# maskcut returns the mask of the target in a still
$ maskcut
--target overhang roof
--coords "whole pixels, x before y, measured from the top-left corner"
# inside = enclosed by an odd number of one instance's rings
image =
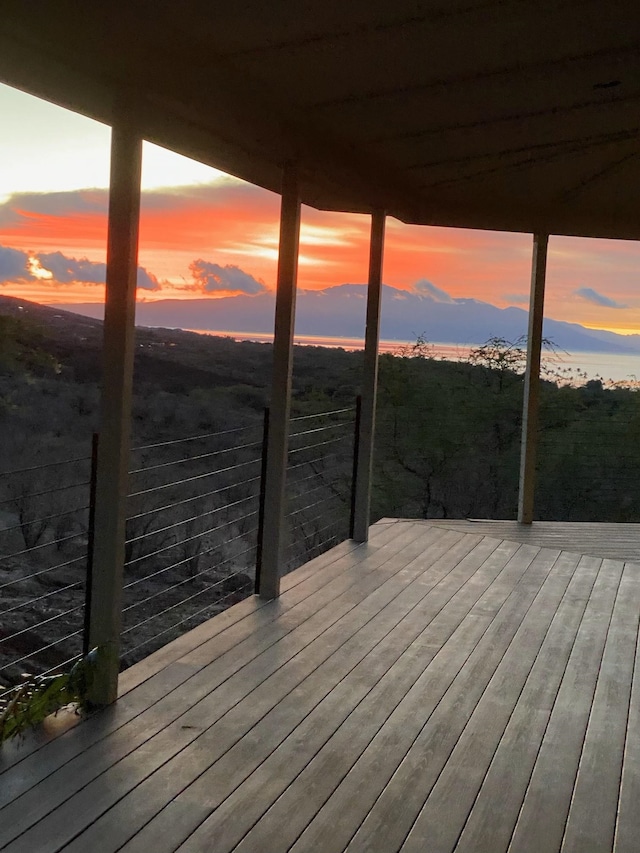
[[[151,140],[277,192],[284,162],[299,164],[303,202],[320,208],[366,212],[378,208],[411,223],[633,239],[640,237],[640,214],[637,197],[640,182],[640,3],[597,0],[257,0],[160,2],[156,0],[31,0],[0,1],[0,80],[109,123],[122,97],[133,97],[141,133]]]

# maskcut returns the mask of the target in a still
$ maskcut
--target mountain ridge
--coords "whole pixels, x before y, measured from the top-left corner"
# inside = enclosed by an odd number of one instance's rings
[[[384,284],[382,298],[381,337],[386,340],[408,341],[424,334],[429,341],[465,345],[479,345],[495,335],[513,341],[527,333],[528,311],[517,307],[501,308],[474,298],[437,299],[428,293],[402,290]],[[138,302],[136,323],[143,326],[250,334],[272,333],[275,301],[273,292],[251,296],[244,295],[216,298],[171,299]],[[345,283],[321,290],[299,290],[297,297],[296,334],[323,337],[363,338],[366,309],[366,285]],[[640,335],[623,336],[606,330],[589,329],[578,324],[544,318],[544,335],[560,348],[576,352],[602,352],[631,355],[640,353]],[[49,306],[100,320],[104,308],[98,302]]]

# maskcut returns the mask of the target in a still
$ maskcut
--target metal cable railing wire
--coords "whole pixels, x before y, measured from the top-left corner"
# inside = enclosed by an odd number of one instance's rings
[[[49,521],[58,519],[68,515],[73,515],[83,513],[89,510],[88,504],[83,506],[77,507],[71,509],[58,512],[37,518],[31,521],[15,524],[11,526],[0,528],[0,535],[7,533],[21,531],[25,526],[34,525],[38,525]]]
[[[62,669],[81,652],[85,603],[87,555],[89,470],[92,457],[66,455],[62,458],[49,459],[38,465],[27,464],[0,473],[0,496],[4,525],[0,530],[0,592],[2,599],[0,614],[0,696],[10,693],[28,677]]]
[[[136,656],[140,649],[151,644],[158,644],[158,640],[170,633],[175,632],[188,623],[193,623],[197,624],[211,617],[215,611],[219,612],[236,593],[230,592],[225,595],[218,597],[215,603],[207,603],[205,606],[192,611],[186,616],[173,623],[133,646],[128,648],[126,655],[130,657]],[[247,553],[256,549],[254,548],[248,549]]]
[[[197,500],[206,498],[227,492],[232,489],[238,489],[246,485],[254,485],[260,482],[261,477],[258,475],[235,484],[234,482],[231,486],[225,486],[203,493],[195,494],[166,505],[128,516],[130,521],[139,519],[162,512],[168,511],[183,505],[191,503]]]
[[[254,422],[246,426],[137,446],[132,452],[143,456],[130,473],[136,485],[130,492],[126,540],[127,558],[125,563],[123,649],[125,663],[130,664],[161,642],[251,593],[258,542],[257,508],[251,506],[260,499],[261,474],[250,469],[264,462],[254,451],[265,441],[251,438],[260,425]],[[89,506],[74,495],[92,483],[78,474],[90,457],[74,457],[14,469],[21,488],[12,493],[0,476],[0,503],[8,507],[0,534],[4,555],[0,560],[0,589],[4,594],[0,640],[0,694],[20,681],[25,666],[31,674],[46,674],[73,663],[82,655],[85,606]],[[352,406],[292,417],[290,463],[288,467],[291,534],[298,537],[298,559],[303,560],[345,537],[353,420]],[[226,459],[228,464],[209,469],[215,459]],[[197,453],[183,455],[196,442]],[[247,468],[252,475],[238,478]],[[182,477],[171,476],[180,469]]]
[[[208,549],[199,552],[195,555],[189,556],[135,580],[124,584],[124,589],[126,590],[151,580],[183,566],[187,564],[193,560],[195,556],[201,557],[210,554],[220,546],[216,545]],[[227,545],[232,543],[238,539],[250,536],[257,532],[258,528],[257,526],[226,541]]]
[[[42,577],[73,565],[86,563],[86,553],[68,561],[25,575],[23,575],[0,584],[0,590],[13,586],[20,583]]]
[[[349,406],[328,411],[324,411],[303,415],[294,416],[290,418],[290,423],[296,423],[302,421],[325,417],[325,418],[332,417],[343,414],[354,414],[355,410],[355,406]]]
[[[159,619],[179,607],[182,607],[189,602],[207,593],[212,589],[223,584],[229,578],[237,577],[243,572],[233,572],[223,578],[188,596],[156,613],[154,613],[141,621],[124,629],[122,633],[125,636],[133,631],[137,630],[155,619]],[[246,549],[243,553],[249,553],[255,549],[255,546]]]
[[[287,542],[285,548],[287,570],[291,570],[347,538],[350,533],[350,511],[355,433],[357,409],[353,407],[344,407],[327,412],[307,415],[291,421],[322,417],[325,421],[318,427],[313,426],[292,432],[293,444],[289,452],[288,479]],[[331,535],[325,535],[331,529]]]
[[[204,530],[200,532],[171,543],[156,550],[128,560],[124,566],[129,568],[141,562],[160,556],[170,550],[177,547],[181,547],[197,540],[206,535],[218,532],[251,517],[257,515],[258,509],[251,512],[225,522],[221,524]],[[139,539],[130,541],[141,541]],[[225,507],[220,509],[227,509]]]
[[[331,431],[338,429],[343,429],[348,428],[351,424],[348,422],[340,422],[340,423],[323,426],[297,432],[291,432],[289,436],[291,440],[306,435],[316,434],[320,432]]]
[[[143,464],[136,467],[132,473],[139,485],[129,494],[124,592],[123,661],[127,666],[135,662],[141,653],[148,653],[163,637],[172,636],[184,625],[192,627],[211,609],[221,609],[224,602],[253,592],[254,557],[257,546],[257,504],[260,494],[261,474],[237,478],[238,474],[262,463],[262,457],[254,454],[263,443],[262,437],[253,441],[251,436],[261,425],[254,422],[245,427],[189,437],[189,441],[203,440],[195,454],[177,459],[170,457],[182,442],[178,440],[141,447],[147,454]],[[210,470],[210,464],[221,457],[230,463]],[[158,507],[148,506],[158,495],[165,496]],[[205,595],[211,598],[205,609],[200,606]],[[243,433],[249,440],[237,442],[237,433]],[[176,470],[186,471],[186,476],[175,478]],[[235,594],[230,596],[228,586],[234,586]],[[206,483],[204,491],[197,486]]]
[[[162,596],[169,594],[187,584],[193,584],[195,580],[209,575],[223,565],[229,561],[218,561],[216,565],[198,572],[170,586],[161,589],[156,592],[149,595],[123,608],[123,615],[135,609],[146,605],[150,602]],[[228,576],[207,587],[208,588],[224,583],[227,577],[232,577]],[[248,553],[257,546],[254,545],[240,553]],[[236,572],[233,576],[238,576],[241,572]],[[155,618],[161,614],[157,614],[150,618]]]
[[[53,495],[66,490],[88,487],[90,483],[89,479],[84,481],[62,485],[58,485],[48,489],[25,494],[20,496],[20,500],[24,500]],[[0,505],[16,503],[16,497],[7,497],[9,498],[0,499]]]
[[[82,533],[76,533],[71,535],[62,537],[19,550],[9,554],[3,554],[1,559],[5,561],[29,554],[33,554],[40,550],[54,546],[58,549],[63,545],[82,536]]]
[[[215,457],[219,455],[257,447],[261,445],[261,440],[248,443],[228,448],[224,448],[190,457],[155,464],[132,470],[129,474],[134,475],[164,469],[178,465],[191,464]]]
[[[82,634],[82,628],[58,638],[39,648],[36,654],[41,654],[53,648],[74,638],[80,638]],[[0,667],[0,674],[19,664],[31,661],[33,657],[33,653],[27,653],[10,663]],[[49,671],[61,669],[64,665],[64,660],[51,667]],[[39,674],[45,674],[40,671]]]
[[[209,511],[188,517],[164,526],[125,540],[125,544],[132,544],[152,536],[168,532],[183,525],[197,521],[246,502],[257,499],[258,495],[250,495],[246,497]],[[192,497],[191,501],[195,500]]]
[[[244,426],[230,429],[207,433],[193,435],[182,438],[169,440],[161,442],[137,446],[131,448],[131,453],[152,449],[156,449],[168,447],[195,441],[200,441],[243,432],[261,427],[260,421]]]
[[[261,462],[261,457],[257,457],[237,464],[213,471],[200,474],[185,478],[179,481],[174,481],[132,493],[129,497],[134,498],[155,493],[155,492],[169,488],[173,488],[178,485],[183,485],[224,473],[228,473],[251,464],[257,464]]]
[[[82,587],[82,582],[78,581],[59,588],[34,598],[30,598],[17,604],[11,606],[0,611],[0,617],[7,615],[21,609],[32,606],[37,603],[48,599],[67,591],[79,589]]]
[[[574,522],[640,522],[640,483],[636,474],[640,463],[640,397],[637,390],[607,389],[602,383],[592,382],[583,387],[559,389],[553,386],[544,388],[540,403],[534,514],[535,519]]]

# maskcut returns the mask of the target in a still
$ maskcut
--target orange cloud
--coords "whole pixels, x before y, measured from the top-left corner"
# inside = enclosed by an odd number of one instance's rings
[[[140,264],[161,282],[161,289],[142,293],[143,299],[190,298],[199,291],[190,268],[196,259],[223,270],[236,267],[268,289],[273,287],[276,279],[280,201],[275,194],[231,179],[210,185],[149,192],[143,194],[140,233]],[[411,226],[388,220],[384,270],[384,282],[402,289],[411,289],[424,278],[454,297],[471,297],[503,306],[525,303],[529,286],[532,240],[530,235]],[[601,327],[640,330],[640,299],[636,297],[640,250],[636,243],[551,238],[547,290],[547,315]],[[75,192],[16,195],[0,206],[0,244],[35,253],[61,252],[68,256],[98,263],[105,261],[108,199],[106,189]],[[299,288],[315,290],[342,283],[366,282],[370,222],[367,216],[323,212],[304,207],[302,213],[299,273]],[[46,302],[101,301],[101,288],[74,283],[63,285],[41,280],[3,286],[2,292]],[[600,306],[579,296],[590,290],[606,297]],[[237,292],[221,285],[212,296]],[[628,306],[623,311],[605,307],[608,302]]]

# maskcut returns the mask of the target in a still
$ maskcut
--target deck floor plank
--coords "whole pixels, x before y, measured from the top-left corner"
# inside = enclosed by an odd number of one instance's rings
[[[373,527],[370,545],[343,544],[286,577],[279,602],[246,600],[150,656],[123,676],[119,704],[78,725],[66,717],[51,729],[0,753],[0,849],[8,853],[176,853],[285,853],[418,853],[587,853],[637,853],[640,828],[640,525],[578,524],[385,519]]]
[[[555,612],[546,605],[531,609],[523,621],[451,753],[402,847],[403,853],[415,853],[427,847],[431,853],[452,853],[484,778],[484,769],[489,765],[523,690],[529,679],[544,644],[557,651],[549,641],[550,633],[559,615],[564,621],[570,617],[565,604],[576,591],[591,588],[593,577],[586,572],[576,576],[575,569],[579,560],[577,556],[564,553],[565,567],[569,574],[556,574],[557,588],[563,595]],[[543,590],[549,594],[553,580],[549,579]],[[557,657],[552,661],[555,666],[563,664]],[[535,692],[542,690],[542,684],[534,685]]]
[[[269,800],[278,795],[278,800],[237,847],[238,852],[259,849],[273,849],[274,845],[292,843],[374,739],[382,737],[386,740],[379,753],[393,760],[404,739],[410,739],[412,730],[446,692],[457,673],[500,617],[500,609],[521,577],[526,573],[536,556],[522,549],[479,600],[478,617],[464,620],[460,631],[453,634],[449,642],[440,645],[433,659],[423,674],[409,682],[409,690],[398,695],[395,690],[396,675],[392,676],[390,684],[382,684],[337,731],[318,755],[314,756],[297,777],[275,775],[267,762],[253,779],[220,808],[227,820],[223,822],[215,814],[183,845],[185,853],[210,849],[225,851],[240,840],[242,827],[234,824],[233,817],[239,802],[255,811],[270,806]],[[268,782],[269,788],[260,796]]]
[[[401,572],[411,560],[429,546],[436,547],[432,533],[414,526],[400,535],[397,549],[385,550],[385,545],[372,555],[367,565],[367,574],[345,591],[340,598],[326,601],[301,624],[288,632],[286,614],[273,628],[277,642],[270,642],[261,654],[251,654],[251,661],[217,683],[205,669],[189,680],[189,689],[174,693],[178,708],[171,707],[171,715],[165,716],[167,700],[160,701],[154,707],[158,731],[153,737],[145,738],[150,711],[136,719],[136,735],[144,741],[129,749],[128,733],[122,729],[117,739],[127,754],[113,762],[112,744],[116,735],[88,750],[45,781],[53,798],[64,796],[70,786],[77,794],[58,805],[49,818],[37,823],[20,838],[18,845],[31,844],[36,849],[46,841],[53,850],[69,842],[78,825],[88,826],[157,768],[209,730],[215,729],[210,738],[217,741],[221,727],[234,735],[244,725],[252,725],[338,647],[359,630],[394,598],[409,581]],[[239,708],[237,717],[221,719],[251,693],[253,699]],[[96,776],[94,771],[102,762],[108,764],[104,772]],[[257,633],[245,640],[252,652],[252,641],[259,642]],[[445,540],[449,546],[461,536],[455,533]],[[256,695],[257,691],[270,675],[272,680]],[[86,784],[84,773],[95,777]],[[238,655],[231,654],[231,665]],[[375,570],[384,565],[384,572]]]
[[[634,667],[631,685],[631,694],[628,712],[627,727],[620,785],[618,811],[613,853],[637,853],[640,836],[640,772],[640,634],[636,641]]]
[[[519,542],[536,544],[541,547],[554,547],[587,555],[621,560],[640,564],[640,523],[555,522],[535,521],[530,525],[519,524],[515,521],[508,521],[473,519],[438,519],[421,522],[428,525],[435,525],[449,529],[467,533],[478,533]]]
[[[621,772],[640,613],[640,585],[627,569],[623,575],[610,626],[600,669],[562,846],[562,853],[582,853],[587,849],[592,853],[610,853],[613,847],[618,801],[618,788]]]
[[[245,619],[228,627],[226,631],[189,650],[183,658],[170,664],[121,698],[116,706],[88,720],[71,734],[45,745],[43,749],[25,756],[19,773],[0,775],[0,808],[48,778],[54,770],[78,758],[86,750],[110,736],[109,745],[105,747],[111,756],[115,755],[117,739],[122,736],[128,746],[133,744],[136,730],[146,740],[162,728],[168,719],[176,718],[185,711],[185,700],[194,704],[202,697],[198,691],[201,684],[205,695],[286,635],[313,616],[324,606],[350,594],[359,600],[361,592],[353,588],[366,582],[370,574],[375,585],[386,579],[374,572],[406,544],[421,535],[421,531],[413,526],[404,528],[387,526],[374,542],[356,556],[351,553],[342,566],[328,572],[322,568],[289,590],[284,598],[248,615]],[[364,563],[365,579],[357,568]],[[114,739],[114,734],[117,729],[126,729]],[[453,534],[456,540],[463,534]],[[74,773],[79,771],[76,763]]]
[[[545,853],[560,850],[598,675],[624,564],[618,561],[605,561],[599,574],[576,639],[537,758],[510,844],[509,850],[519,853]]]
[[[277,621],[285,610],[291,609],[312,596],[326,594],[340,576],[348,577],[352,569],[363,563],[373,564],[371,552],[391,544],[395,538],[406,533],[406,525],[380,524],[373,526],[369,543],[345,550],[345,543],[335,548],[339,555],[334,560],[333,549],[283,578],[283,588],[288,595],[278,602],[261,602],[254,597],[247,599],[167,645],[156,654],[167,664],[159,668],[154,665],[150,668],[145,661],[125,671],[118,704],[104,713],[88,720],[72,736],[52,738],[38,732],[24,741],[4,745],[0,757],[0,806],[18,794],[2,774],[16,764],[22,762],[19,776],[23,789],[40,781],[47,766],[58,766],[104,736],[150,707],[156,697],[165,695],[169,690],[179,688],[192,674],[183,661],[200,649],[205,651],[207,665],[229,648],[255,633],[260,625]],[[65,714],[65,724],[69,727],[79,721],[75,714]],[[336,585],[329,593],[336,596],[340,591]],[[16,774],[11,774],[11,780],[15,782]]]
[[[380,606],[357,632],[351,634],[331,652],[331,644],[321,639],[316,643],[325,659],[274,706],[272,697],[278,693],[272,682],[265,682],[254,695],[251,709],[244,705],[233,709],[213,726],[195,738],[191,744],[152,774],[104,820],[109,823],[114,815],[117,819],[119,840],[124,842],[167,803],[167,795],[177,796],[183,787],[203,773],[211,764],[238,744],[247,731],[254,732],[259,726],[266,729],[268,738],[273,736],[274,719],[293,702],[295,713],[305,715],[305,705],[309,710],[366,655],[384,641],[385,636],[416,606],[447,567],[436,569],[428,563],[438,563],[437,557],[456,553],[457,546],[462,554],[479,542],[477,536],[467,542],[461,541],[452,547],[450,542],[440,548],[433,545],[424,556],[416,543],[414,559],[406,565],[393,587],[387,581],[385,597],[380,599]],[[101,849],[103,821],[99,820],[78,839],[78,850],[84,843],[97,853]],[[266,715],[260,719],[260,698],[264,695]],[[408,549],[403,552],[405,559],[414,552]],[[492,539],[487,549],[496,548]],[[259,745],[264,749],[266,739]]]
[[[426,593],[377,647],[349,673],[309,715],[301,720],[295,709],[300,699],[293,694],[289,720],[291,737],[273,743],[274,753],[263,756],[267,761],[244,789],[243,795],[251,800],[249,811],[245,813],[250,824],[250,814],[260,810],[260,796],[264,797],[261,778],[265,774],[282,779],[305,765],[333,734],[336,728],[362,702],[385,682],[396,695],[409,688],[417,676],[425,669],[434,653],[424,642],[438,619],[442,642],[455,630],[468,610],[461,592],[470,576],[477,577],[480,564],[486,565],[487,585],[515,551],[517,545],[496,546],[486,541],[450,566],[451,571],[437,583],[429,583]],[[260,749],[273,738],[273,723],[266,717],[262,724],[251,731],[248,736],[170,804],[156,821],[152,822],[126,850],[174,849],[165,845],[168,838],[183,842],[234,790],[233,777],[239,775],[236,767],[245,751],[252,755],[251,764],[259,765]],[[395,667],[397,660],[402,660],[402,676]],[[275,793],[267,794],[267,807]],[[258,788],[258,798],[248,793]]]
[[[353,837],[347,848],[351,851],[367,850],[373,842],[389,852],[399,850],[403,844],[475,708],[491,681],[523,624],[555,608],[567,585],[569,568],[556,551],[540,551],[531,568],[506,601],[499,621],[494,623],[429,717],[425,719],[404,753],[396,757],[397,770],[383,776],[384,786],[377,784],[378,796],[373,804],[366,803],[367,808],[360,827],[354,827]]]
[[[490,763],[455,848],[456,853],[490,853],[507,849],[521,806],[529,780],[562,678],[602,560],[587,556],[581,558],[571,585],[555,615],[551,627]],[[482,765],[474,772],[483,770]]]

